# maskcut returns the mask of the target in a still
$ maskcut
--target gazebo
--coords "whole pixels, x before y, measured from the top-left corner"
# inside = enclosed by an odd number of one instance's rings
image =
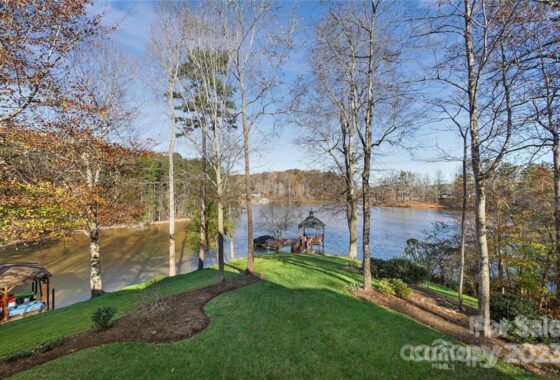
[[[0,292],[1,300],[0,304],[2,312],[1,317],[1,321],[5,322],[9,319],[18,319],[27,315],[49,310],[49,303],[54,310],[54,288],[52,292],[52,297],[49,297],[49,286],[51,274],[46,268],[36,263],[15,263],[13,264],[0,264]],[[31,292],[14,295],[10,294],[16,286],[25,285],[31,284]]]
[[[313,210],[310,210],[308,217],[301,222],[298,226],[298,231],[303,234],[304,237],[307,238],[307,246],[313,248],[313,246],[318,246],[320,252],[324,252],[324,236],[325,224],[315,216]]]

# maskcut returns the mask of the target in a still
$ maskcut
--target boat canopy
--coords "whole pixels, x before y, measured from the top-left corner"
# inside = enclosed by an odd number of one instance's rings
[[[19,285],[28,284],[38,280],[48,279],[52,275],[46,268],[36,263],[14,263],[12,264],[0,264],[0,288],[11,288]]]
[[[311,210],[308,217],[301,222],[298,226],[298,229],[315,229],[320,230],[324,229],[325,225],[321,220],[314,216],[314,212]]]

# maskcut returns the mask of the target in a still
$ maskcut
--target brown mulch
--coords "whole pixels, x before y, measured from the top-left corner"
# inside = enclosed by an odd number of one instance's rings
[[[0,380],[35,366],[84,349],[109,343],[128,342],[153,343],[165,343],[187,339],[204,330],[211,321],[204,311],[204,306],[211,300],[222,293],[240,288],[257,282],[261,279],[255,276],[245,275],[229,279],[225,282],[177,294],[164,298],[158,298],[153,302],[149,302],[139,307],[127,315],[117,320],[113,326],[104,330],[94,330],[81,333],[71,337],[62,345],[49,351],[11,362],[0,361]]]
[[[477,309],[464,304],[465,312],[459,311],[458,302],[442,296],[435,292],[425,289],[415,289],[409,299],[403,299],[393,296],[384,295],[373,288],[371,291],[360,290],[354,293],[360,298],[404,314],[419,322],[469,345],[485,346],[489,347],[498,346],[502,348],[498,354],[503,360],[510,351],[506,349],[506,344],[512,343],[498,338],[488,338],[481,336],[476,336],[469,331],[469,315],[477,315]],[[542,377],[550,379],[558,379],[559,368],[555,366],[545,366],[526,364],[516,364],[519,366]]]

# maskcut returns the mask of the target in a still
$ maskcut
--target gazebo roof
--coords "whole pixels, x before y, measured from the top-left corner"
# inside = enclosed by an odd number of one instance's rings
[[[48,272],[46,268],[36,263],[15,263],[11,264],[0,264],[0,288],[9,287],[30,283],[34,280],[47,278],[51,276],[50,272]]]
[[[305,228],[311,228],[320,229],[325,227],[325,224],[320,220],[316,217],[314,215],[313,211],[310,211],[309,216],[298,225],[298,229]]]

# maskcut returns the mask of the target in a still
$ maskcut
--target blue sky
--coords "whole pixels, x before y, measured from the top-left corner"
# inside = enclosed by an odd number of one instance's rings
[[[459,167],[459,162],[438,162],[437,157],[441,154],[437,147],[443,147],[448,151],[461,151],[460,140],[454,133],[444,131],[446,124],[440,124],[420,128],[409,140],[409,145],[415,149],[406,149],[399,147],[385,147],[374,158],[373,176],[377,178],[398,170],[410,170],[434,177],[439,169],[447,180],[451,180]],[[146,48],[150,33],[150,27],[154,17],[152,1],[97,1],[94,6],[94,12],[104,12],[104,25],[117,26],[114,37],[119,47],[133,55],[141,69],[146,58]],[[295,168],[303,169],[308,168],[325,169],[293,142],[299,133],[297,127],[292,125],[285,125],[277,129],[273,137],[261,147],[261,151],[252,157],[254,172],[269,171],[277,171]],[[147,87],[140,69],[138,81],[134,86],[142,99],[142,111],[137,120],[135,126],[143,137],[154,140],[153,150],[165,151],[169,130],[165,117],[165,111]],[[295,8],[297,18],[304,24],[312,25],[319,20],[323,9],[319,1],[305,0],[298,2]],[[294,78],[297,72],[305,69],[304,57],[306,52],[303,47],[297,47],[287,65],[288,77]],[[401,0],[403,9],[412,10],[419,6],[429,6],[433,4],[433,0]],[[186,156],[191,156],[194,152],[185,144],[180,142],[177,151]],[[294,8],[292,2],[285,2],[286,13]],[[300,43],[307,37],[300,35],[298,39]]]

